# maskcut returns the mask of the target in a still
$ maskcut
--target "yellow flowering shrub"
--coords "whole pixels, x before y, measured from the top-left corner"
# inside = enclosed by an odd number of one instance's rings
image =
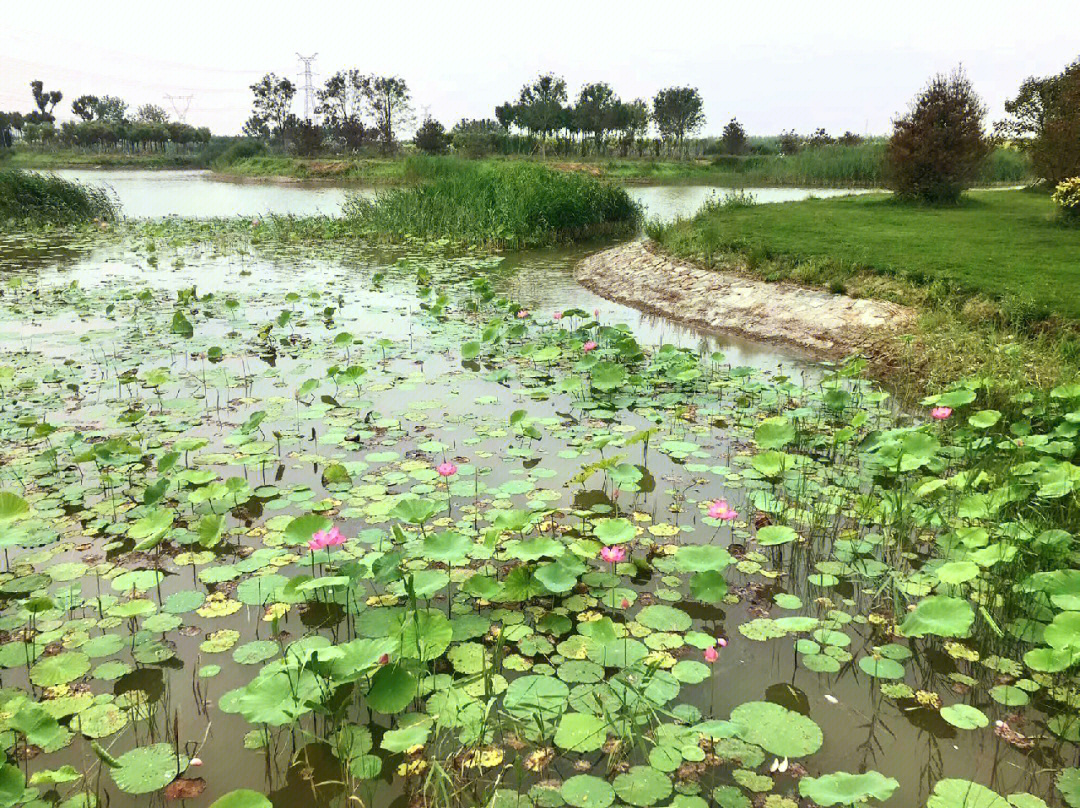
[[[1053,201],[1057,204],[1065,221],[1075,224],[1080,224],[1080,177],[1073,177],[1063,181],[1057,185],[1052,197]]]

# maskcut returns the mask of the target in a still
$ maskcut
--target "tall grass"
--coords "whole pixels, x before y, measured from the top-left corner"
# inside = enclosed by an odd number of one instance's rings
[[[116,220],[118,213],[117,205],[107,191],[62,179],[53,175],[38,174],[15,169],[0,170],[0,223],[59,224],[73,224],[98,220]]]
[[[712,161],[716,171],[730,172],[730,178],[743,184],[851,187],[874,187],[884,185],[884,165],[885,141],[875,140],[853,145],[834,144],[805,148],[793,154],[739,157],[721,156]],[[978,178],[978,185],[1020,184],[1031,178],[1030,166],[1026,155],[1014,149],[996,148],[983,166]]]
[[[345,204],[345,218],[365,234],[394,239],[411,237],[449,240],[471,244],[511,248],[531,247],[602,235],[631,233],[639,222],[640,210],[624,189],[586,174],[557,171],[542,165],[524,162],[478,163],[452,158],[410,158],[405,164],[405,175],[413,185],[381,192],[375,199],[353,198]]]

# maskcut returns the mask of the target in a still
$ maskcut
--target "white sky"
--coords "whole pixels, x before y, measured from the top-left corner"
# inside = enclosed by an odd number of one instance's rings
[[[448,127],[462,117],[492,117],[495,104],[516,97],[521,85],[548,69],[566,77],[572,96],[585,81],[607,80],[624,99],[649,98],[662,86],[697,85],[705,100],[708,133],[718,133],[733,115],[753,134],[775,134],[782,130],[881,133],[931,74],[963,64],[996,119],[1025,76],[1055,73],[1080,55],[1080,0],[1031,0],[1019,4],[1002,0],[665,0],[608,2],[551,0],[416,1],[318,0],[290,3],[279,0],[182,0],[176,4],[136,1],[6,0],[0,22],[0,109],[32,109],[29,82],[36,77],[64,93],[59,118],[70,118],[70,101],[84,93],[120,95],[133,107],[149,101],[170,109],[164,94],[194,95],[187,121],[223,133],[237,133],[250,110],[250,85],[268,70],[300,81],[296,53],[317,54],[317,83],[344,66],[406,78],[419,113],[425,107]]]

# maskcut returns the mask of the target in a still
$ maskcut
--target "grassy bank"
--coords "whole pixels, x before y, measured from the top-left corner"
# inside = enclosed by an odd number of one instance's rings
[[[917,307],[921,315],[915,333],[883,340],[873,358],[882,372],[915,395],[964,377],[983,376],[996,381],[1002,396],[1024,385],[1050,386],[1075,377],[1080,361],[1080,244],[1076,231],[1058,225],[1049,197],[1032,191],[971,192],[960,206],[945,209],[905,206],[882,194],[774,205],[716,204],[689,219],[664,225],[651,223],[648,232],[667,253],[713,268],[734,270],[772,281],[788,280],[857,296],[882,298]]]
[[[42,151],[17,148],[0,154],[0,166],[32,170],[47,170],[67,168],[130,169],[158,170],[181,169],[207,169],[224,148],[216,144],[208,144],[203,148],[194,152],[153,153],[98,152],[80,149],[53,149]]]
[[[601,235],[628,234],[636,227],[641,212],[623,189],[585,174],[555,171],[545,166],[521,162],[494,164],[466,162],[449,158],[405,160],[404,172],[411,186],[384,191],[374,199],[356,198],[345,204],[345,222],[370,239],[447,239],[466,244],[513,248],[537,246]]]
[[[5,168],[0,171],[0,228],[11,227],[78,224],[98,220],[115,220],[118,208],[104,189],[89,187],[52,176]]]
[[[688,160],[637,158],[608,158],[569,160],[565,157],[541,158],[488,158],[478,161],[456,160],[484,164],[542,163],[561,171],[586,174],[630,184],[711,184],[737,186],[873,187],[883,185],[882,167],[883,143],[870,142],[852,146],[833,145],[806,149],[790,156],[778,155],[734,157],[723,156],[710,159]],[[408,157],[385,158],[344,156],[308,158],[263,154],[229,160],[226,154],[213,165],[216,172],[237,177],[341,181],[364,183],[403,183],[409,181]],[[987,162],[980,178],[980,184],[988,186],[1021,184],[1029,179],[1030,174],[1026,157],[1015,150],[997,149]]]
[[[870,141],[855,145],[831,145],[806,148],[794,154],[730,156],[685,160],[642,157],[613,158],[521,157],[491,157],[473,161],[460,156],[454,159],[485,164],[542,163],[561,171],[583,173],[631,184],[710,184],[734,186],[877,187],[883,184],[882,168],[883,142]],[[391,157],[372,155],[333,155],[301,157],[271,152],[258,143],[220,139],[193,153],[157,154],[104,153],[78,149],[30,150],[20,147],[0,156],[6,166],[29,169],[76,168],[80,167],[157,169],[210,168],[223,175],[237,178],[313,180],[367,184],[398,184],[408,182],[408,161],[416,156],[410,151]],[[984,167],[979,183],[986,186],[1022,184],[1031,178],[1027,158],[1013,149],[997,148]]]

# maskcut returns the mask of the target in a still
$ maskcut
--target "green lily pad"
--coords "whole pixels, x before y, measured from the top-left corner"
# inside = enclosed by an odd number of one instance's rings
[[[579,808],[608,808],[614,802],[616,795],[614,788],[607,781],[595,776],[584,774],[579,774],[564,781],[560,789],[560,793],[567,804]]]
[[[777,757],[796,758],[813,754],[821,747],[823,740],[822,732],[816,723],[807,717],[774,703],[757,701],[741,704],[732,711],[730,720],[737,726],[739,737],[764,749]]]
[[[134,749],[116,758],[117,766],[108,770],[119,788],[127,794],[145,794],[160,790],[166,786],[188,767],[189,759],[185,755],[177,753],[169,743],[158,743]]]
[[[664,800],[671,794],[672,785],[668,776],[652,766],[632,766],[628,771],[616,776],[613,782],[614,789],[619,798],[629,805],[641,808],[654,805]]]
[[[799,782],[799,794],[810,799],[823,808],[835,805],[856,805],[870,798],[881,801],[887,800],[899,786],[898,781],[874,771],[869,771],[862,774],[852,774],[844,772],[837,772],[817,777],[804,777]]]

